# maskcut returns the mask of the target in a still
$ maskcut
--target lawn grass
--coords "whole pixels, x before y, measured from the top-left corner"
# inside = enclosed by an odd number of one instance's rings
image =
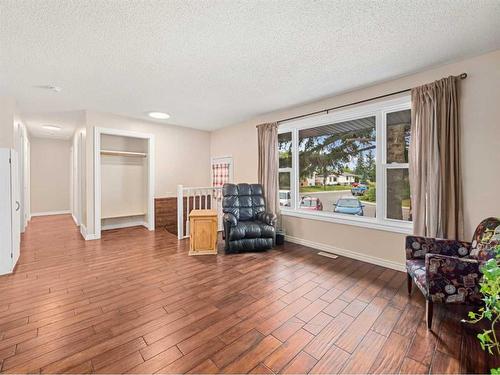
[[[410,208],[410,198],[406,199],[403,199],[402,202],[402,207],[405,208]]]
[[[351,188],[351,186],[335,185],[332,185],[328,186],[308,186],[300,187],[300,192],[314,192],[333,191],[349,191]]]

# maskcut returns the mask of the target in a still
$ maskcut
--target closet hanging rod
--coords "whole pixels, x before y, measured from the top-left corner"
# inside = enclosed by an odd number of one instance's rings
[[[119,156],[141,157],[146,157],[147,155],[146,153],[140,152],[121,151],[107,150],[101,150],[100,152],[102,155]]]

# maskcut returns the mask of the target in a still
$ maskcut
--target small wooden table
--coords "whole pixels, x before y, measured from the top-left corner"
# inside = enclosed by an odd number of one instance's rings
[[[217,212],[214,210],[204,210],[196,209],[191,211],[189,215],[190,225],[190,246],[189,255],[217,255]]]

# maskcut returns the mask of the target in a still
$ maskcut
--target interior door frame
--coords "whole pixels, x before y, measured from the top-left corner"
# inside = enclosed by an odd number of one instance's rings
[[[155,230],[154,213],[154,208],[155,168],[154,162],[155,156],[155,138],[153,134],[110,128],[94,127],[94,145],[93,149],[94,155],[94,163],[93,167],[94,173],[94,182],[93,186],[94,190],[94,234],[91,239],[99,239],[101,236],[101,151],[101,134],[135,138],[146,139],[148,144],[147,151],[148,172],[147,201],[148,212],[146,221],[148,230]]]
[[[19,153],[15,150],[11,148],[9,160],[10,168],[10,181],[11,225],[11,254],[12,268],[15,265],[20,255],[20,245],[21,237],[20,239],[22,225],[21,221],[22,217],[22,211],[19,176],[20,172],[19,165]]]
[[[82,147],[84,147],[84,144],[82,140],[82,133],[79,131],[74,134],[72,142],[72,163],[71,167],[72,179],[72,214],[74,222],[77,226],[81,226],[83,221],[82,214],[82,185],[83,163],[82,161],[83,155]]]
[[[16,144],[17,155],[17,162],[18,160],[17,168],[19,196],[18,196],[20,207],[20,232],[24,233],[27,223],[26,216],[26,197],[25,190],[26,176],[25,169],[26,147],[25,139],[26,137],[25,129],[22,123],[18,122],[17,124],[15,144]]]
[[[26,227],[31,219],[30,190],[31,192],[30,171],[30,165],[31,161],[30,157],[30,142],[29,138],[26,133],[24,148],[24,184],[23,189],[24,205],[25,225]]]

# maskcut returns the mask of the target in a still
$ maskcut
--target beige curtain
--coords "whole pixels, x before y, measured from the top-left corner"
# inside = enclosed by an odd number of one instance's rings
[[[258,132],[258,182],[263,186],[267,210],[277,214],[279,209],[277,197],[278,175],[278,123],[266,123],[257,126]]]
[[[414,234],[423,236],[454,239],[463,239],[463,219],[460,153],[459,110],[457,81],[456,77],[451,76],[426,85],[412,89],[412,112],[411,141],[409,155],[412,214],[414,226]]]

